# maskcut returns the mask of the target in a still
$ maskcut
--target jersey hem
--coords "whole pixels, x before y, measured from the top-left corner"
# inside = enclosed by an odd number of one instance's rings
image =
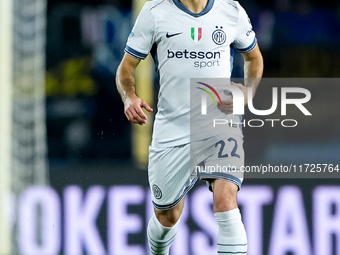
[[[166,148],[178,146],[184,145],[190,143],[190,139],[180,139],[180,140],[168,142],[165,142],[161,143],[152,141],[151,146],[157,148]]]

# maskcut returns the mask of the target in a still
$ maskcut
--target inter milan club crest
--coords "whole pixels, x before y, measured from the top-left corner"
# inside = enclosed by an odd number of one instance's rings
[[[152,187],[155,198],[158,199],[162,198],[162,192],[159,187],[158,187],[155,183]]]
[[[193,41],[198,42],[200,39],[201,41],[202,35],[202,28],[195,27],[191,27],[191,37]]]
[[[216,26],[216,30],[213,32],[212,36],[212,40],[218,45],[223,45],[221,44],[225,43],[226,39],[226,35],[224,31],[221,29],[223,29],[222,25],[219,29],[218,26]]]

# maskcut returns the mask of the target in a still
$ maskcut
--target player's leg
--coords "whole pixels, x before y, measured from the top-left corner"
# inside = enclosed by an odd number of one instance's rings
[[[243,140],[241,135],[229,135],[228,137],[218,136],[209,138],[203,141],[198,141],[196,146],[191,148],[196,148],[195,154],[199,162],[203,161],[203,166],[199,174],[201,180],[206,180],[209,184],[209,189],[213,192],[214,204],[214,216],[219,227],[218,240],[218,254],[247,254],[247,239],[244,227],[238,207],[236,198],[237,192],[241,186],[243,179],[243,173],[239,170],[244,164]]]
[[[244,226],[241,219],[241,215],[237,205],[236,197],[237,195],[238,187],[235,183],[225,180],[219,180],[219,179],[212,182],[211,185],[213,191],[214,205],[214,215],[219,228],[217,248],[219,254],[247,254],[247,238]]]
[[[168,210],[159,210],[155,208],[155,212],[153,216],[148,223],[147,234],[150,250],[152,255],[165,255],[169,254],[170,247],[174,241],[176,236],[178,223],[183,209],[184,203],[184,197],[181,201],[174,207]]]
[[[219,179],[215,179],[217,180],[212,181],[211,186],[213,191],[214,205],[213,207],[214,213],[229,211],[234,209],[238,207],[236,199],[237,192],[238,190],[238,186],[232,182],[224,180]]]
[[[150,145],[149,152],[149,167],[148,172],[149,178],[149,182],[151,189],[152,201],[155,208],[155,211],[148,224],[147,235],[149,243],[150,251],[152,255],[167,255],[171,245],[175,239],[178,223],[183,209],[184,201],[184,197],[194,184],[196,180],[190,177],[190,148],[189,143],[185,145],[165,148],[156,148]]]
[[[184,198],[182,198],[182,200],[174,207],[168,210],[157,210],[159,209],[155,208],[155,215],[158,220],[163,226],[168,227],[173,227],[179,220],[183,210],[184,204]]]

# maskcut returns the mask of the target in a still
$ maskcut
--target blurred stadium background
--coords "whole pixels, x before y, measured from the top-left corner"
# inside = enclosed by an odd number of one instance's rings
[[[18,254],[37,255],[78,255],[82,254],[105,255],[148,255],[145,234],[146,224],[152,212],[146,171],[148,145],[150,141],[151,124],[142,128],[132,126],[125,117],[121,100],[115,86],[115,71],[123,55],[123,50],[136,16],[144,2],[143,0],[0,0],[0,168],[0,255]],[[239,201],[249,240],[249,255],[340,255],[340,183],[337,175],[332,179],[246,179],[239,194]],[[340,74],[340,3],[335,0],[239,0],[251,18],[265,61],[264,77],[301,78],[338,78]],[[317,98],[321,118],[313,122],[302,119],[298,130],[279,128],[244,128],[247,165],[268,164],[340,163],[339,108],[340,87],[319,86],[311,98]],[[216,225],[211,210],[211,195],[203,183],[198,183],[189,194],[177,239],[171,251],[171,255],[202,255],[215,254]],[[138,69],[138,93],[156,108],[158,86],[150,59]],[[242,57],[235,54],[233,77],[242,77]],[[260,87],[258,105],[271,99],[266,88]]]

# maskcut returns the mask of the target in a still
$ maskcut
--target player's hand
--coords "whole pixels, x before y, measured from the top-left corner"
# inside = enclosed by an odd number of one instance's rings
[[[233,99],[229,99],[231,100],[221,100],[222,102],[222,106],[219,102],[217,106],[219,110],[226,114],[227,114],[233,113]],[[244,105],[248,104],[247,103],[247,89],[243,84],[239,83],[237,83],[231,82],[231,85],[237,86],[243,92],[244,98]]]
[[[127,98],[124,103],[124,112],[128,120],[135,124],[143,125],[147,123],[147,117],[141,108],[145,108],[147,111],[152,112],[153,110],[147,103],[140,98],[136,96],[133,98]]]

